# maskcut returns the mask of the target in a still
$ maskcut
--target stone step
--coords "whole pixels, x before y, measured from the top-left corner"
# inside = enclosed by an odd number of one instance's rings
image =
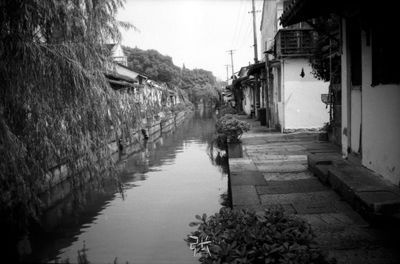
[[[379,176],[362,167],[357,167],[349,165],[347,166],[329,168],[328,173],[329,174],[328,179],[331,186],[336,190],[351,204],[357,206],[360,211],[369,214],[369,213],[380,215],[394,214],[400,211],[400,190],[396,187],[385,181]]]
[[[308,161],[309,169],[323,182],[330,185],[336,191],[360,213],[370,218],[375,218],[381,216],[394,216],[400,214],[400,189],[392,184],[386,181],[379,175],[371,171],[366,168],[349,162],[342,159],[340,154],[330,153],[324,153],[320,154],[312,154],[308,155]]]

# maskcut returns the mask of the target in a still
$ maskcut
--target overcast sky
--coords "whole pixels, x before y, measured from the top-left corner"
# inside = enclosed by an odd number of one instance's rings
[[[171,56],[175,65],[182,67],[184,62],[186,68],[202,68],[213,72],[216,77],[222,80],[226,80],[226,64],[231,64],[230,56],[227,51],[233,49],[234,71],[237,72],[241,67],[254,62],[252,16],[249,12],[252,8],[252,0],[126,0],[125,8],[121,10],[118,15],[119,20],[130,22],[141,31],[137,33],[133,30],[123,31],[122,45],[144,49],[154,49],[165,55]],[[260,43],[260,23],[263,0],[255,0],[256,10],[261,10],[257,14],[257,33],[258,43]],[[258,51],[259,58],[261,58],[260,51]],[[229,74],[231,74],[231,69],[229,65]]]

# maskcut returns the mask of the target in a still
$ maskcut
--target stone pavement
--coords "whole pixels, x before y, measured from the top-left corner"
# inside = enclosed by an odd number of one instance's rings
[[[339,148],[331,144],[318,140],[320,134],[310,132],[283,134],[271,131],[250,119],[246,119],[252,126],[251,131],[243,135],[241,147],[238,151],[230,147],[228,151],[229,155],[230,184],[234,209],[248,209],[261,210],[272,207],[282,206],[288,214],[294,214],[310,223],[316,235],[316,239],[322,249],[326,251],[330,257],[336,258],[339,263],[360,263],[364,264],[373,263],[400,263],[400,257],[398,251],[400,247],[400,236],[392,231],[372,226],[357,213],[352,208],[342,197],[329,187],[321,182],[308,168],[308,155],[321,153],[339,155]],[[246,118],[240,115],[241,120]]]

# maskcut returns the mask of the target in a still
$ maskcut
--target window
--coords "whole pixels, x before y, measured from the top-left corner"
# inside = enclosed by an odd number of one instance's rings
[[[349,40],[350,52],[350,56],[351,82],[352,86],[361,86],[362,69],[361,64],[362,66],[361,59],[361,30],[360,25],[355,19],[353,20],[349,20]]]
[[[389,84],[400,83],[400,52],[398,48],[398,42],[392,35],[397,33],[394,29],[393,31],[386,30],[388,25],[380,27],[376,27],[372,30],[371,34],[372,38],[372,85],[385,84]]]

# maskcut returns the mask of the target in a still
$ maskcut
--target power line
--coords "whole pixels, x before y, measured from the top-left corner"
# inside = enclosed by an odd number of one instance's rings
[[[237,47],[238,50],[242,49],[247,42],[248,40],[248,36],[251,36],[251,25],[249,24],[247,24],[247,27],[245,33],[241,39],[240,43]]]
[[[232,47],[233,47],[237,46],[234,44],[240,40],[238,39],[241,39],[242,32],[246,23],[245,24],[246,18],[246,8],[244,4],[246,2],[243,0],[241,0],[240,4],[240,8],[236,19],[236,25],[233,38],[231,43]]]
[[[242,0],[241,0],[240,4],[238,8],[238,12],[236,14],[234,30],[232,36],[231,41],[231,45],[236,39],[236,37],[238,33],[239,22],[241,17],[242,9],[242,4],[243,4]]]

